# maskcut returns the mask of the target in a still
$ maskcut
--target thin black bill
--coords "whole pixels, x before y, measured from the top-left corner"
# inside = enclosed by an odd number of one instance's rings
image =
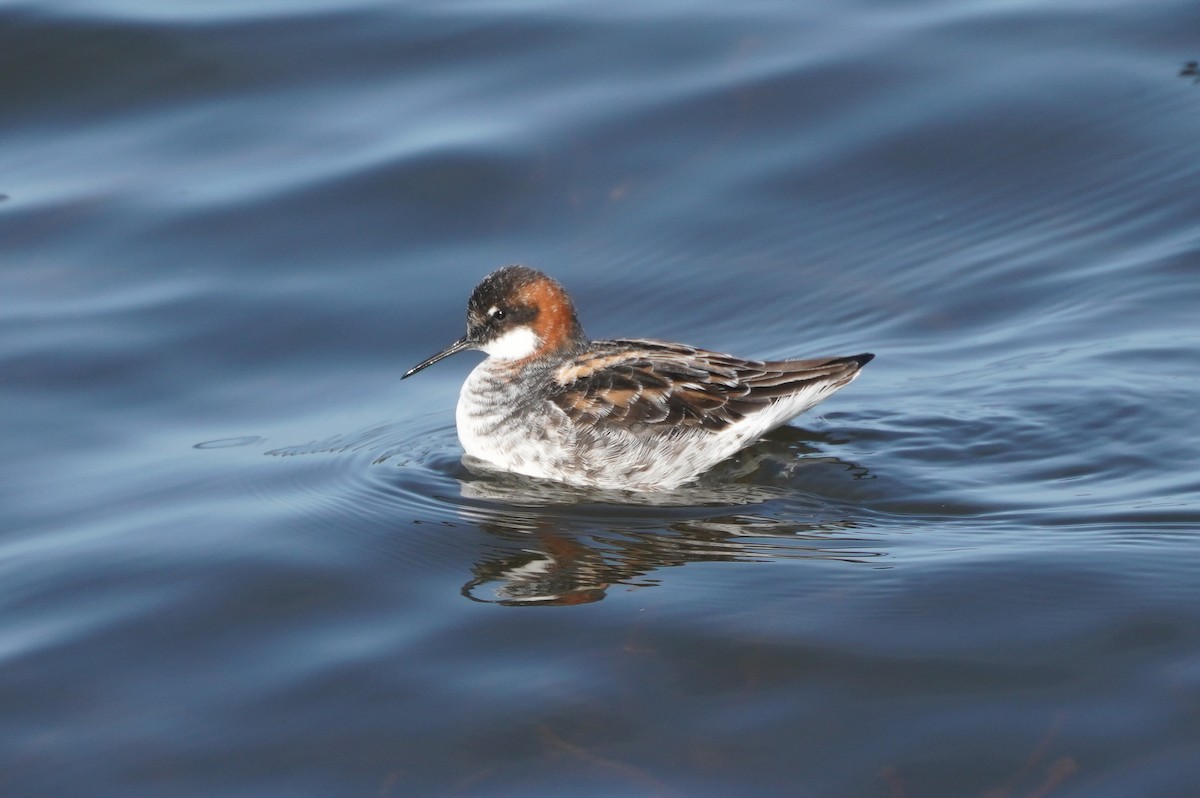
[[[472,344],[465,335],[440,352],[434,355],[410,369],[402,375],[401,379],[407,378],[449,356],[465,349],[471,348]]]

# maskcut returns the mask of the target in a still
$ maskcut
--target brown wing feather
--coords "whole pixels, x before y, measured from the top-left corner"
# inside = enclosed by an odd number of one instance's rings
[[[550,399],[576,422],[629,426],[666,424],[674,426],[719,430],[815,382],[846,383],[871,356],[782,361],[752,361],[672,343],[646,340],[594,341],[590,351],[561,366],[555,374],[556,383]]]

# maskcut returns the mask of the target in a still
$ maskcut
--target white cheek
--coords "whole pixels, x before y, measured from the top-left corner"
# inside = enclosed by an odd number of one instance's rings
[[[540,342],[533,330],[528,327],[516,327],[481,347],[489,356],[502,360],[519,360],[529,357],[538,349]]]

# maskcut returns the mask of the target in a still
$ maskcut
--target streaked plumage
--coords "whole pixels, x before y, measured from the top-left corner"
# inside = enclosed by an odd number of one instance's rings
[[[635,339],[587,341],[566,291],[547,275],[521,266],[507,266],[487,276],[474,291],[468,304],[468,335],[404,374],[405,378],[455,352],[473,348],[488,352],[490,357],[474,369],[462,387],[456,417],[459,436],[467,454],[499,469],[586,486],[639,490],[668,489],[688,481],[848,384],[874,355],[775,361],[753,361],[673,343]]]

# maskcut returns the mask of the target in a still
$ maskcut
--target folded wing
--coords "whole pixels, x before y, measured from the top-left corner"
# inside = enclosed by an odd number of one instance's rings
[[[873,355],[777,361],[752,361],[663,341],[621,340],[594,342],[589,352],[561,366],[554,374],[555,387],[550,400],[576,422],[625,426],[660,425],[718,431],[771,406],[780,400],[823,385],[821,395],[827,395],[850,381]]]

